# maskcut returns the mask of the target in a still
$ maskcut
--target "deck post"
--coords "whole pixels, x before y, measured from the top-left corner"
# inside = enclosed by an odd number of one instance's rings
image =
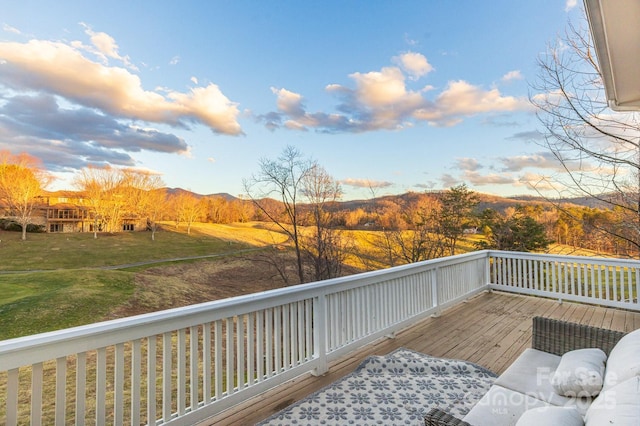
[[[430,271],[431,277],[432,302],[435,312],[431,316],[435,318],[440,316],[440,307],[438,287],[438,276],[439,268],[435,268]]]
[[[313,340],[314,356],[317,360],[317,367],[313,369],[311,373],[315,376],[321,376],[328,372],[327,353],[327,311],[326,294],[322,294],[312,299],[314,300],[313,319]]]

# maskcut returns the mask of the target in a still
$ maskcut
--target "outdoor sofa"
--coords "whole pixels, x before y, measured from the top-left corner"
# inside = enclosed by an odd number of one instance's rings
[[[533,318],[532,347],[525,350],[494,383],[490,389],[462,420],[436,408],[431,409],[425,418],[425,426],[504,426],[508,425],[527,426],[556,425],[568,426],[636,425],[640,425],[640,329],[627,334],[621,332],[540,317]]]

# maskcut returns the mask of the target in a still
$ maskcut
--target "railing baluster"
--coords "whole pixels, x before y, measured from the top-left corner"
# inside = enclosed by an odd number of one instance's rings
[[[248,386],[252,386],[255,382],[256,368],[255,347],[256,349],[255,326],[255,312],[250,312],[247,317],[247,372]]]
[[[56,378],[55,401],[55,425],[65,425],[66,421],[66,385],[67,361],[66,357],[60,357],[56,359]]]
[[[209,404],[212,399],[212,342],[211,335],[212,331],[211,324],[207,322],[208,323],[203,324],[202,335],[202,378],[203,400],[204,404]]]
[[[191,326],[189,329],[189,350],[190,368],[189,366],[190,376],[189,381],[190,395],[189,406],[192,411],[197,409],[199,401],[199,379],[200,375],[199,368],[199,361],[200,357],[199,348],[199,327]]]
[[[147,338],[147,424],[152,425],[156,423],[157,417],[156,407],[157,405],[157,392],[156,377],[157,359],[156,355],[157,351],[157,337],[153,335]]]
[[[290,367],[290,360],[291,350],[290,345],[291,341],[290,318],[290,306],[291,305],[287,304],[282,307],[282,342],[283,370],[288,370]]]
[[[297,302],[292,302],[294,303],[289,304],[289,322],[290,346],[289,350],[290,358],[290,367],[296,366],[297,362],[297,358],[298,344],[297,339],[298,335],[297,328]]]
[[[184,415],[186,407],[186,334],[186,330],[183,328],[178,330],[177,337],[177,346],[176,375],[177,373],[176,381],[177,393],[176,398],[177,412],[179,416]]]
[[[265,369],[266,377],[271,377],[274,373],[274,365],[273,361],[274,357],[273,348],[274,343],[273,326],[273,311],[271,307],[265,311],[266,317],[266,322],[265,326],[266,330],[266,358]]]
[[[19,370],[17,367],[16,369],[12,369],[7,372],[6,417],[6,422],[7,426],[16,426],[18,423],[18,405],[19,383]]]
[[[278,306],[274,308],[274,355],[275,363],[274,374],[279,374],[282,370],[282,307]]]
[[[222,344],[223,340],[223,325],[221,320],[215,322],[214,346],[215,368],[214,366],[215,388],[215,399],[220,400],[223,396],[223,385],[224,373],[222,356],[223,350]]]
[[[226,382],[227,380],[226,392],[227,396],[232,395],[234,392],[235,383],[234,382],[235,375],[234,368],[234,339],[235,335],[234,322],[234,318],[227,318],[225,330],[226,334]]]
[[[236,353],[236,384],[237,390],[243,390],[245,383],[245,338],[244,315],[240,315],[236,317],[236,342],[237,346]]]
[[[612,282],[613,296],[613,300],[616,301],[618,300],[618,269],[615,265],[612,268]]]
[[[172,402],[172,332],[167,332],[163,333],[162,342],[162,348],[163,352],[162,359],[163,362],[162,367],[163,386],[162,397],[162,417],[164,422],[168,422],[171,418]]]
[[[114,424],[119,425],[123,424],[124,414],[124,393],[125,363],[124,344],[120,343],[115,346],[114,375]]]
[[[75,395],[76,399],[75,404],[75,425],[81,426],[85,424],[86,408],[86,386],[87,382],[86,377],[86,352],[81,352],[76,355],[76,379],[75,383],[76,391]]]
[[[106,352],[106,348],[98,348],[96,356],[96,424],[104,424],[106,419],[106,385],[107,387],[106,378],[107,374],[106,361],[107,356]]]
[[[42,424],[42,402],[43,380],[43,363],[37,363],[32,365],[31,380],[31,426],[38,426]]]
[[[131,425],[140,425],[140,419],[141,405],[140,401],[141,381],[141,364],[142,360],[141,351],[141,341],[137,339],[132,342],[131,351],[131,398],[130,409]]]
[[[257,313],[257,324],[256,329],[257,349],[256,353],[257,369],[257,381],[262,382],[265,377],[265,341],[267,340],[265,330],[265,322],[264,320],[265,312],[266,311],[262,310]]]

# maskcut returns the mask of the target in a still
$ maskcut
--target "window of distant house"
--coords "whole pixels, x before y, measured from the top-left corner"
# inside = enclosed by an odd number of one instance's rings
[[[123,224],[123,231],[134,231],[134,224]]]
[[[65,203],[69,200],[65,197],[61,197],[57,199],[59,200],[58,201],[61,203]]]
[[[58,232],[63,232],[63,225],[61,224],[50,224],[50,227],[49,232],[53,232],[51,233]]]

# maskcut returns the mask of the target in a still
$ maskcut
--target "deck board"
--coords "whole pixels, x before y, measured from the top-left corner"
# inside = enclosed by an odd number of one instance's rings
[[[453,306],[441,312],[440,316],[425,318],[399,333],[393,338],[381,339],[332,363],[326,376],[317,377],[307,374],[292,380],[286,384],[223,412],[200,425],[252,425],[353,371],[368,355],[383,355],[402,347],[435,356],[467,360],[481,365],[498,374],[502,373],[526,347],[530,347],[532,318],[536,316],[543,316],[623,331],[630,331],[640,326],[640,313],[554,300],[495,292],[484,292],[467,301]]]

